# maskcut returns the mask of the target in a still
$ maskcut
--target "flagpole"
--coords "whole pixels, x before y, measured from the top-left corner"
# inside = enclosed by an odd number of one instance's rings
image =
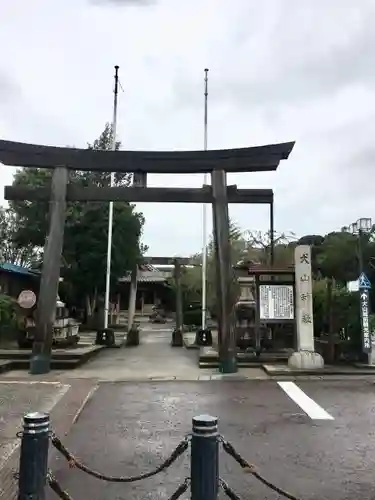
[[[202,253],[202,329],[206,329],[206,319],[207,297],[207,204],[203,204],[203,209],[202,218],[203,216],[202,231],[203,246]],[[204,151],[207,151],[207,141],[208,137],[207,132],[207,126],[208,110],[207,106],[208,102],[208,73],[209,69],[204,69],[205,74],[204,83]],[[204,175],[204,184],[206,185],[208,182],[208,175],[206,172]]]
[[[113,201],[109,201],[108,229],[107,258],[106,280],[105,287],[104,323],[104,329],[108,328],[109,303],[110,291],[111,260],[112,244],[113,222]],[[118,74],[119,66],[115,65],[114,84],[114,100],[113,109],[112,132],[112,143],[111,147],[112,151],[116,150],[117,115],[118,91]],[[114,186],[115,177],[115,173],[111,171],[110,178],[110,187]]]

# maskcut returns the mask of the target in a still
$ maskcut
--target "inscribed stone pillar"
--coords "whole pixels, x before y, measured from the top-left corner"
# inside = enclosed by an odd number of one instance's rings
[[[294,368],[305,369],[322,368],[324,364],[323,359],[318,353],[315,353],[314,338],[313,298],[312,293],[311,252],[311,247],[307,245],[300,245],[295,248],[295,290],[297,345],[297,352],[292,355],[289,359],[289,365]]]

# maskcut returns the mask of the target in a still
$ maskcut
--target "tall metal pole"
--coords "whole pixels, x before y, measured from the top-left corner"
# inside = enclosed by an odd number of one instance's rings
[[[358,252],[359,268],[359,272],[360,276],[365,270],[364,267],[363,248],[363,232],[361,228],[359,228],[358,233]]]
[[[203,203],[203,212],[202,237],[203,241],[202,250],[202,329],[206,329],[206,319],[207,297],[207,205]],[[208,127],[207,128],[208,118],[208,73],[209,69],[205,68],[204,103],[204,151],[207,151]],[[204,175],[204,184],[206,185],[208,182],[208,175],[206,172]]]
[[[107,258],[106,281],[105,295],[104,316],[104,329],[108,328],[109,303],[110,289],[111,260],[112,241],[113,223],[113,201],[109,201],[108,231]],[[114,89],[114,102],[113,109],[112,132],[112,151],[116,151],[116,142],[117,120],[117,112],[118,90],[118,72],[119,66],[115,65],[115,69],[114,82],[115,82]],[[110,180],[110,186],[114,186],[115,173],[111,171]]]

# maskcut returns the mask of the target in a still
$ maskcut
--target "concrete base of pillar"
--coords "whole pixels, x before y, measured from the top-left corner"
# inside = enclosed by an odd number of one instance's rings
[[[324,361],[322,357],[319,353],[312,351],[299,351],[293,353],[288,360],[288,366],[293,369],[306,369],[310,370],[315,369],[320,369],[324,368]]]

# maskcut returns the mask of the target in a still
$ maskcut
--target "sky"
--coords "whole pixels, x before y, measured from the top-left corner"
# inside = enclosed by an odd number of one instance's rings
[[[228,175],[228,183],[243,188],[273,188],[275,195],[275,228],[279,233],[320,234],[336,230],[362,217],[374,217],[372,171],[375,154],[375,0],[369,0],[211,0],[11,0],[0,0],[0,47],[0,135],[2,139],[50,145],[84,147],[98,137],[112,117],[114,65],[119,65],[120,90],[117,134],[124,150],[203,150],[204,96],[204,69],[209,67],[208,96],[208,149],[236,148],[295,140],[296,145],[289,159],[281,162],[277,172]],[[202,244],[202,206],[183,204],[138,204],[146,219],[143,241],[149,248],[148,255],[188,256],[201,250]],[[230,216],[245,231],[268,230],[269,210],[265,205],[231,205]],[[148,175],[148,186],[202,186],[203,175]],[[11,183],[14,168],[1,165],[0,197],[3,204],[3,186]],[[207,211],[210,232],[212,217],[210,206]]]

